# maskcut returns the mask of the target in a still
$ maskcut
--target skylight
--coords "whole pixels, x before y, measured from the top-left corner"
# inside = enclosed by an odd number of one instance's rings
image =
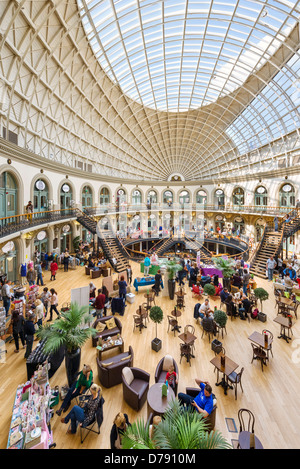
[[[78,0],[79,9],[87,36],[98,60],[104,70],[113,81],[118,84],[124,93],[134,100],[156,110],[175,112],[195,109],[211,103],[235,90],[245,82],[249,75],[260,68],[280,46],[296,23],[299,13],[294,10],[295,4],[286,0],[277,1],[273,0],[262,1],[256,0],[209,0],[205,1],[183,0],[89,0]]]

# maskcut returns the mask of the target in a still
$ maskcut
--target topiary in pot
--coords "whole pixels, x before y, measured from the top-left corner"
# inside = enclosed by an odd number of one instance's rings
[[[214,285],[210,284],[206,284],[204,287],[204,293],[208,295],[209,296],[215,296],[215,289]]]
[[[149,316],[152,321],[156,324],[156,336],[154,340],[153,338],[152,345],[152,349],[158,352],[161,348],[162,344],[161,340],[157,338],[157,324],[161,323],[163,320],[163,313],[162,309],[158,306],[152,306],[150,310]]]
[[[269,297],[269,296],[268,292],[264,289],[259,287],[259,288],[254,289],[254,294],[256,298],[260,300],[261,304],[261,313],[262,311],[262,305],[263,301],[267,300]]]
[[[228,317],[227,314],[223,311],[218,309],[214,311],[214,319],[217,324],[222,328],[226,326],[227,321]]]

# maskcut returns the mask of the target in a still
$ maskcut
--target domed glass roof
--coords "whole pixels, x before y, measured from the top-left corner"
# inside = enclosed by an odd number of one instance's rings
[[[296,23],[299,14],[294,10],[296,2],[284,0],[206,0],[202,1],[188,0],[77,0],[84,27],[92,48],[100,64],[110,78],[119,85],[123,93],[147,107],[161,111],[180,112],[203,107],[231,93],[241,86],[250,75],[260,69],[285,40]]]

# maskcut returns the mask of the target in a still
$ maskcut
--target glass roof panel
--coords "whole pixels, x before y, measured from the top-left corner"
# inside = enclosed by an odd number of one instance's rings
[[[287,0],[210,0],[203,1],[188,0],[78,0],[82,22],[93,49],[102,67],[124,92],[137,101],[154,109],[178,112],[212,103],[220,97],[232,92],[244,83],[251,73],[261,67],[280,46],[296,23],[299,13],[295,10],[295,3]],[[155,97],[162,94],[162,80],[156,78],[166,79],[167,89],[164,89],[164,97],[158,101]],[[175,87],[173,80],[173,73],[180,77]],[[176,101],[173,97],[174,93],[178,94]],[[180,93],[184,93],[184,100],[181,99]],[[180,87],[180,83],[184,83],[186,87]],[[147,87],[144,80],[149,80]],[[172,85],[172,92],[167,88]],[[154,90],[149,95],[149,89]]]

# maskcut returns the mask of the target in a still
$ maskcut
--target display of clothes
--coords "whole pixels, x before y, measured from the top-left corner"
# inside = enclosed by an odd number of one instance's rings
[[[21,264],[20,268],[21,284],[24,285],[27,283],[27,267],[26,263],[22,263],[24,264]]]

